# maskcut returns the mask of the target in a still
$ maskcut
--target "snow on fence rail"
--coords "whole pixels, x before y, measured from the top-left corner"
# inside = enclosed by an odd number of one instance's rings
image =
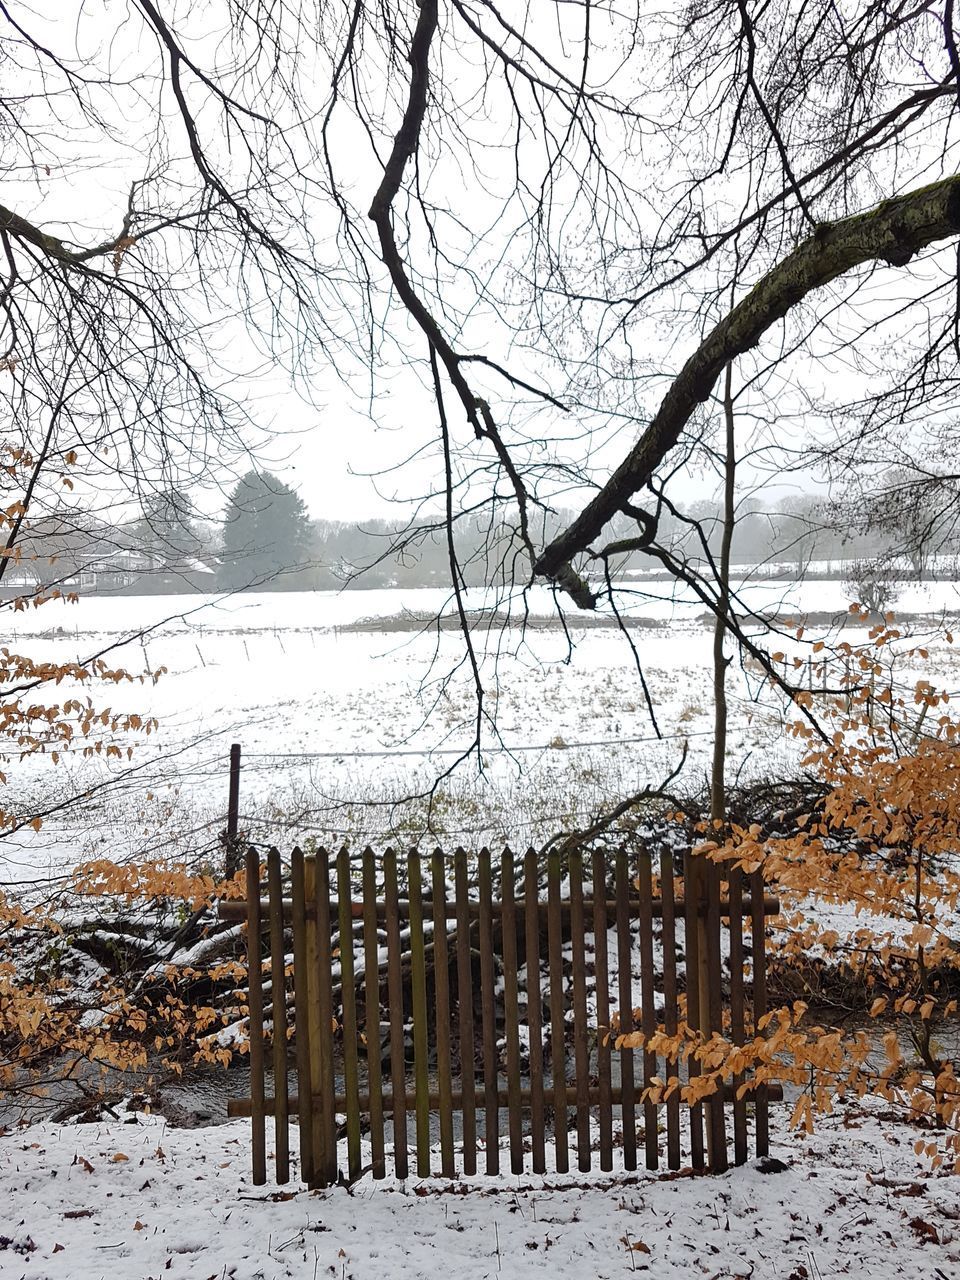
[[[290,1179],[289,1127],[298,1117],[302,1181],[314,1187],[338,1180],[338,1117],[344,1117],[348,1179],[361,1177],[365,1128],[373,1177],[385,1178],[389,1152],[397,1178],[409,1176],[411,1136],[417,1176],[430,1176],[437,1153],[443,1177],[475,1173],[480,1151],[488,1174],[499,1173],[501,1120],[505,1120],[511,1172],[545,1172],[549,1136],[558,1173],[569,1170],[571,1118],[578,1169],[612,1169],[616,1152],[623,1169],[636,1169],[640,1140],[648,1169],[661,1163],[660,1117],[665,1113],[666,1163],[677,1170],[685,1147],[694,1168],[726,1169],[728,1162],[727,1109],[732,1110],[733,1160],[747,1161],[751,1128],[756,1155],[768,1154],[768,1102],[780,1091],[739,1075],[728,1089],[688,1106],[679,1091],[700,1072],[696,1053],[664,1060],[645,1047],[658,1032],[704,1043],[717,1031],[741,1045],[766,1013],[764,919],[780,910],[758,874],[748,875],[690,854],[678,873],[671,855],[607,853],[548,855],[542,894],[543,858],[531,849],[519,860],[506,848],[495,864],[488,850],[431,855],[426,888],[422,854],[364,851],[357,865],[349,851],[292,854],[287,898],[280,854],[271,848],[262,885],[259,853],[245,850],[248,899],[221,903],[222,918],[247,921],[251,1098],[231,1101],[230,1114],[252,1117],[253,1182],[266,1182],[266,1117],[274,1117],[277,1182]],[[296,1093],[288,1086],[288,1037],[295,1045]],[[641,1048],[617,1047],[619,1035],[640,1032]],[[745,965],[745,933],[753,942],[749,980]],[[658,1082],[678,1084],[660,1101]],[[269,1030],[272,1071],[266,1069]]]

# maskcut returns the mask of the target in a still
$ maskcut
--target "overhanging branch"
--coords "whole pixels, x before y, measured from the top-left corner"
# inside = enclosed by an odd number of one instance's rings
[[[512,485],[518,506],[521,536],[532,563],[535,553],[529,529],[527,492],[523,479],[499,431],[488,403],[473,392],[461,368],[466,358],[455,350],[412,284],[397,243],[392,217],[393,203],[400,190],[405,166],[416,154],[428,103],[430,49],[439,21],[437,0],[421,0],[419,16],[407,57],[411,70],[407,104],[379,185],[367,214],[377,229],[382,257],[398,295],[429,341],[431,351],[439,358],[460,400],[476,438],[489,440]],[[473,357],[511,378],[504,369],[483,357]],[[558,403],[550,396],[545,396],[551,403]],[[519,383],[533,391],[529,384]]]
[[[650,480],[658,466],[674,446],[698,405],[708,399],[725,365],[755,346],[764,333],[810,293],[864,263],[880,261],[901,267],[930,244],[960,234],[960,177],[952,177],[886,201],[866,213],[821,226],[789,256],[770,271],[738,305],[714,327],[674,380],[653,420],[623,462],[578,517],[539,556],[534,571],[567,592],[580,607],[592,608],[596,598],[571,564],[576,556],[583,554],[613,516]]]

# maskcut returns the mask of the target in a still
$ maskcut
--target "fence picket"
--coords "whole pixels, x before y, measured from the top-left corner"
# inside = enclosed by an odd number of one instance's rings
[[[720,902],[721,878],[719,864],[707,858],[705,869],[707,891],[706,896],[705,934],[707,947],[709,986],[707,1031],[711,1034],[723,1032],[722,999],[722,971],[720,925]],[[716,1172],[725,1172],[728,1166],[723,1094],[717,1090],[708,1101],[708,1115],[710,1127],[710,1166]]]
[[[415,848],[408,853],[408,890],[410,906],[411,997],[413,1022],[417,1173],[421,1178],[430,1176],[430,1152],[429,1061],[425,945],[423,918],[421,865],[419,854]]]
[[[246,891],[249,908],[247,918],[248,982],[248,1014],[251,1093],[252,1177],[254,1185],[263,1185],[266,1181],[265,1096],[265,1066],[261,943],[260,884],[259,854],[251,845],[246,852]]]
[[[731,864],[728,868],[729,928],[731,1040],[734,1045],[743,1045],[745,1041],[744,1006],[744,973],[742,893],[743,875],[741,867]],[[743,1072],[733,1076],[732,1085],[735,1092],[733,1104],[734,1158],[737,1165],[743,1165],[748,1160],[746,1099],[735,1096],[744,1082]]]
[[[357,1098],[359,1091],[358,1037],[356,997],[351,874],[349,851],[344,846],[337,857],[337,882],[339,913],[339,954],[341,978],[343,1064],[348,1156],[348,1175],[351,1180],[361,1177],[361,1123]]]
[[[451,1179],[455,1174],[453,1127],[449,981],[449,948],[446,917],[446,883],[443,853],[437,849],[432,856],[432,881],[434,936],[436,1035],[439,1124],[441,1148],[441,1174]]]
[[[316,917],[316,858],[311,856],[304,860],[304,889],[305,911],[304,923],[306,963],[307,1011],[309,1034],[309,1065],[308,1086],[310,1095],[312,1176],[307,1184],[312,1187],[319,1186],[322,1178],[322,1112],[313,1102],[321,1095],[321,1041],[319,980],[319,956]],[[298,1091],[303,1094],[303,1077],[298,1079]],[[309,913],[306,908],[312,903],[315,909]]]
[[[486,1155],[486,1173],[493,1174],[499,1172],[498,1060],[496,1046],[496,1008],[491,860],[489,849],[483,848],[478,856],[478,882],[480,907],[479,930],[480,948],[484,1107],[484,1140]]]
[[[511,1171],[516,1174],[523,1173],[523,1145],[521,1099],[517,938],[517,925],[515,903],[515,869],[513,852],[506,847],[502,855],[500,887],[502,906],[502,940],[504,999],[504,1030],[506,1042],[506,1063]]]
[[[388,985],[390,1036],[390,1069],[395,1173],[400,1180],[405,1179],[409,1174],[406,1104],[406,1077],[404,1047],[404,1018],[400,924],[398,902],[397,860],[394,850],[388,848],[384,857],[384,892],[386,913]]]
[[[687,1024],[693,1032],[699,1032],[701,1025],[701,971],[699,910],[700,904],[700,856],[688,852],[684,857],[684,894],[685,928],[684,964]],[[696,1169],[704,1169],[703,1107],[700,1102],[690,1107],[689,1121],[692,1166]],[[692,1084],[701,1069],[695,1052],[699,1041],[695,1035],[693,1047],[687,1061],[688,1080]]]
[[[320,1127],[319,1180],[321,1185],[334,1185],[338,1173],[335,1103],[334,1047],[334,1022],[332,998],[332,975],[329,855],[325,849],[320,849],[316,856],[316,899],[318,968],[320,1069]]]
[[[545,1142],[545,1105],[543,1067],[542,1000],[540,961],[540,923],[538,857],[533,848],[527,850],[524,861],[525,949],[527,989],[527,1019],[529,1043],[531,1153],[533,1172],[546,1173]]]
[[[583,896],[583,871],[582,856],[578,850],[569,854],[568,865],[570,905],[574,1027],[574,1056],[575,1060],[578,1170],[588,1172],[591,1167],[590,1106],[589,1099],[589,1059],[585,959],[585,930]]]
[[[460,1075],[462,1096],[463,1158],[464,1174],[471,1175],[476,1173],[477,1142],[475,1100],[475,1045],[473,1003],[473,987],[467,855],[461,847],[455,852],[455,893],[457,916],[458,1021],[460,1052]]]
[[[644,1039],[643,1063],[645,1164],[648,1169],[657,1169],[659,1160],[659,1147],[657,1127],[657,1107],[649,1098],[652,1080],[656,1073],[656,1055],[646,1047],[656,1030],[653,961],[652,878],[651,855],[645,850],[639,854],[638,878],[639,900],[639,943],[641,974],[641,1028]]]
[[[284,932],[280,854],[274,847],[268,853],[269,924],[271,955],[271,997],[273,1036],[273,1055],[276,1179],[281,1185],[289,1181],[289,1126],[287,1072],[287,1029]]]
[[[757,870],[750,875],[753,973],[753,1019],[755,1036],[763,1034],[758,1025],[767,1012],[765,934],[765,920],[763,904],[765,886],[762,871]],[[755,1091],[755,1135],[756,1155],[763,1158],[769,1154],[769,1094],[766,1085],[759,1085]]]
[[[617,853],[615,865],[616,921],[618,939],[618,990],[620,1023],[619,1034],[624,1035],[633,1031],[632,956],[629,897],[629,871],[626,851],[621,850]],[[633,1050],[620,1049],[621,1086],[621,1115],[624,1168],[629,1171],[636,1170],[636,1128]]]
[[[381,1058],[379,941],[377,925],[377,898],[376,869],[373,850],[367,847],[362,854],[365,986],[365,1023],[367,1072],[370,1107],[369,1115],[372,1173],[375,1180],[386,1177]]]
[[[548,855],[548,944],[549,966],[549,1000],[551,1015],[551,1067],[553,1094],[555,1160],[557,1172],[567,1172],[569,1168],[567,1116],[565,1028],[565,1017],[563,993],[562,939],[562,918],[560,906],[561,871],[559,853],[555,851]]]
[[[678,1030],[676,933],[675,910],[675,880],[672,854],[664,851],[661,857],[662,938],[664,1006],[664,1029],[667,1036],[676,1037]],[[681,1168],[680,1129],[680,1067],[679,1056],[665,1060],[663,1074],[669,1093],[666,1102],[668,1167],[672,1170]]]
[[[311,1021],[308,986],[307,931],[303,929],[293,929],[294,960],[295,1038],[298,1081],[311,1081],[310,1038]],[[301,1094],[303,1102],[299,1109],[300,1159],[302,1180],[309,1185],[314,1181],[312,1096],[309,1091]],[[295,918],[306,919],[304,854],[298,846],[293,851],[291,858],[291,881]]]

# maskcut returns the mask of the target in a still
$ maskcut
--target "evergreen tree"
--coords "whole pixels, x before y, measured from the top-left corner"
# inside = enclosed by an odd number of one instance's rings
[[[233,589],[254,586],[267,589],[287,588],[299,584],[293,575],[301,575],[307,566],[311,555],[312,530],[304,503],[292,489],[270,473],[252,470],[243,476],[231,493],[224,516],[223,537],[219,583],[222,588]]]
[[[134,528],[134,546],[148,554],[160,567],[186,571],[200,557],[205,548],[204,540],[198,527],[196,513],[189,499],[176,489],[166,489],[149,496],[143,506],[143,517]]]

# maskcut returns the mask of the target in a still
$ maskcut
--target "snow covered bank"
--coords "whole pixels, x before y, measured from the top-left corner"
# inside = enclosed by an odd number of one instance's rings
[[[824,1280],[839,1276],[920,1280],[956,1280],[960,1275],[960,1177],[929,1173],[912,1152],[918,1131],[891,1118],[850,1107],[822,1123],[813,1137],[785,1136],[785,1116],[778,1116],[773,1148],[787,1169],[764,1173],[755,1163],[720,1177],[636,1175],[578,1184],[576,1177],[476,1179],[468,1195],[462,1182],[363,1182],[322,1192],[250,1186],[248,1128],[244,1121],[200,1130],[170,1129],[158,1118],[137,1117],[135,1123],[32,1127],[0,1136],[0,1275],[18,1280],[148,1280],[278,1280],[289,1277],[365,1280],[550,1276],[557,1280],[589,1280],[642,1273],[660,1280],[747,1278],[754,1280]]]

